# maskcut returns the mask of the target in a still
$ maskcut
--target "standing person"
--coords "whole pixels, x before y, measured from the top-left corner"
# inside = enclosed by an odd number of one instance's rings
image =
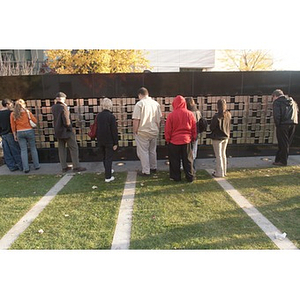
[[[195,141],[193,142],[192,143],[193,159],[193,163],[194,171],[196,170],[195,167],[195,161],[197,157],[198,143],[200,131],[199,133],[199,120],[202,118],[201,113],[197,108],[196,104],[193,98],[192,97],[188,97],[185,99],[187,104],[187,109],[191,111],[194,115],[196,122],[197,133],[197,137]]]
[[[298,124],[298,105],[291,97],[285,96],[282,90],[278,89],[272,92],[273,108],[273,115],[276,128],[276,134],[278,142],[278,150],[275,157],[275,161],[272,165],[285,166],[286,167],[289,153],[289,148],[292,142],[297,124]]]
[[[13,134],[16,142],[17,140],[21,150],[21,158],[24,172],[27,173],[30,171],[28,160],[28,155],[27,142],[29,145],[32,159],[35,170],[40,169],[40,166],[38,154],[35,142],[35,133],[30,123],[30,119],[35,123],[37,123],[37,119],[33,115],[26,107],[26,103],[22,98],[16,101],[13,113],[10,116],[10,121]]]
[[[157,167],[157,155],[156,151],[157,145],[157,137],[159,133],[160,122],[162,115],[159,103],[154,100],[150,97],[147,89],[143,87],[139,89],[138,94],[139,101],[135,104],[132,119],[133,117],[133,134],[134,132],[137,148],[137,155],[141,162],[142,170],[138,175],[143,176],[149,176],[150,172],[155,174]]]
[[[182,159],[183,168],[185,173],[186,180],[191,183],[195,178],[193,166],[193,157],[192,146],[191,142],[195,141],[197,137],[196,121],[193,113],[187,109],[186,101],[182,96],[178,95],[172,102],[173,110],[168,116],[166,121],[165,132],[165,139],[168,144],[169,156],[169,163],[170,179],[176,181],[180,181],[181,177],[180,164]]]
[[[118,146],[118,133],[116,121],[115,116],[111,113],[113,105],[111,100],[105,97],[102,102],[102,111],[96,117],[95,122],[97,122],[97,129],[96,133],[98,145],[100,153],[103,158],[103,163],[105,170],[105,182],[111,182],[116,178],[112,174],[113,170],[112,169],[112,164],[114,151],[116,151]]]
[[[3,107],[0,111],[0,136],[2,137],[2,141],[4,158],[6,164],[10,171],[23,170],[20,147],[17,141],[15,141],[11,128],[10,121],[10,116],[12,112],[13,106],[12,100],[5,99],[1,101]]]
[[[73,165],[73,171],[76,172],[84,171],[87,169],[80,166],[79,159],[79,155],[78,146],[76,141],[76,137],[72,130],[72,125],[69,110],[66,103],[65,103],[67,95],[59,91],[56,96],[56,103],[52,107],[52,112],[54,119],[54,126],[55,136],[58,141],[58,153],[61,166],[63,172],[66,172],[72,168],[67,165],[67,145],[70,152],[71,158]]]
[[[230,134],[231,113],[227,110],[226,99],[219,99],[217,102],[217,113],[213,116],[210,127],[211,132],[212,143],[214,151],[216,158],[216,170],[211,174],[215,177],[222,177],[226,176],[227,170],[227,164],[226,151]]]

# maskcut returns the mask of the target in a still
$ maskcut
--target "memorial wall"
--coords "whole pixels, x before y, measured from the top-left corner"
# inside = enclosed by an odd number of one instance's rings
[[[113,102],[113,112],[117,120],[119,136],[119,149],[116,154],[116,159],[136,159],[134,137],[132,131],[132,112],[137,99],[137,90],[144,85],[155,100],[159,102],[165,119],[172,110],[172,99],[179,94],[185,97],[193,96],[199,109],[207,119],[209,123],[216,110],[216,103],[218,99],[225,98],[232,115],[231,134],[228,149],[233,155],[256,155],[264,152],[273,154],[276,142],[272,112],[272,103],[270,94],[277,88],[281,88],[285,93],[293,97],[299,104],[300,96],[300,72],[225,72],[171,73],[110,74],[68,75],[52,75],[0,77],[0,99],[9,98],[15,100],[19,98],[26,100],[27,106],[38,119],[38,128],[35,129],[37,146],[42,162],[57,160],[57,142],[54,137],[53,120],[50,107],[54,104],[55,95],[59,90],[67,94],[67,103],[69,107],[80,151],[81,160],[90,161],[97,160],[96,141],[89,138],[87,133],[97,113],[101,111],[101,99],[108,96]],[[213,152],[208,132],[202,134],[199,142],[200,146],[198,152],[199,157],[211,156]],[[164,137],[164,122],[162,122],[158,143],[158,157],[163,159],[167,154]],[[296,135],[293,146],[298,150],[299,142],[299,132],[297,127]]]

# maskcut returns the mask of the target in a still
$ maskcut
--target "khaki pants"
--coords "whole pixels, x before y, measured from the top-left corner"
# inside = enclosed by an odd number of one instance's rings
[[[61,166],[63,169],[67,167],[67,146],[70,151],[71,161],[72,159],[73,168],[77,168],[80,167],[79,160],[79,154],[78,147],[74,133],[72,133],[71,137],[67,139],[58,139],[58,150],[59,158]]]
[[[150,169],[156,169],[157,167],[157,155],[156,151],[157,143],[157,136],[153,137],[148,137],[148,138],[140,136],[141,135],[135,135],[135,137],[137,148],[137,155],[141,162],[142,169],[142,173],[149,174],[150,174]]]
[[[222,177],[226,176],[227,170],[227,165],[226,150],[228,142],[228,139],[223,139],[225,140],[212,140],[212,143],[214,151],[216,158],[216,173],[215,171],[216,176]]]

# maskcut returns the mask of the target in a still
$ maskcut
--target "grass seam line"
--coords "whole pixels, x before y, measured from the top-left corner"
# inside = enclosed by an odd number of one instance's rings
[[[282,234],[282,232],[265,217],[243,196],[224,178],[218,178],[214,177],[215,180],[227,193],[246,213],[263,231],[272,241],[280,250],[299,250],[288,238],[282,240],[276,239],[275,234],[277,233]],[[211,169],[205,169],[210,175],[214,171]]]
[[[18,238],[20,234],[24,232],[34,220],[43,210],[58,193],[72,178],[74,174],[67,174],[59,180],[36,204],[8,231],[0,240],[0,250],[7,250],[17,238]]]
[[[135,192],[136,180],[137,172],[128,172],[126,181],[120,206],[117,222],[112,243],[111,250],[128,250],[130,245],[131,231],[132,217],[134,200]]]

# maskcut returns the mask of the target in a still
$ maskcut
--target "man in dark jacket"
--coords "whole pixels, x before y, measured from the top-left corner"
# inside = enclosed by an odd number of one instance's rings
[[[278,150],[276,154],[274,165],[282,166],[286,166],[288,158],[289,152],[289,148],[292,142],[297,124],[298,124],[298,106],[296,102],[290,97],[285,96],[281,89],[277,89],[272,93],[273,107],[273,115],[276,128],[276,134],[278,142]]]
[[[55,136],[58,141],[58,151],[60,163],[62,167],[62,171],[66,172],[72,168],[67,166],[67,151],[66,144],[70,151],[71,158],[73,165],[73,171],[77,172],[86,170],[86,168],[80,167],[79,160],[79,155],[78,146],[76,141],[76,137],[72,130],[72,125],[68,108],[66,102],[66,95],[60,91],[56,96],[56,103],[52,107],[52,112],[54,119],[54,126]]]

